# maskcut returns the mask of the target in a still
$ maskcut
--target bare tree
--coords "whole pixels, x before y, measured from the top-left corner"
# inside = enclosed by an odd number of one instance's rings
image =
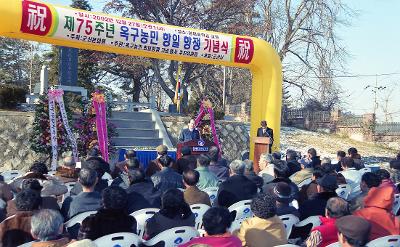
[[[344,65],[347,55],[346,51],[337,35],[337,29],[350,23],[348,21],[355,13],[344,4],[342,0],[302,0],[298,1],[286,0],[259,0],[255,9],[259,14],[256,19],[259,29],[255,31],[255,35],[259,35],[271,44],[277,50],[283,64],[284,80],[284,91],[294,87],[300,90],[297,96],[303,99],[312,98],[316,98],[322,102],[326,102],[332,105],[339,99],[334,95],[339,93],[340,89],[333,79],[338,72],[343,73]]]
[[[151,63],[149,59],[145,58],[129,56],[107,53],[98,53],[96,57],[100,69],[107,73],[112,75],[115,77],[114,81],[117,81],[121,88],[126,94],[131,96],[133,102],[139,102],[141,90],[143,85],[147,79],[149,72],[151,68]]]
[[[243,18],[252,14],[255,0],[212,0],[148,0],[144,1],[140,0],[110,0],[106,5],[105,10],[120,13],[125,17],[138,18],[143,20],[179,26],[217,31],[236,33],[243,33],[246,28]],[[156,59],[152,59],[152,68],[154,73],[154,77],[169,98],[173,99],[175,94],[176,80],[176,74],[178,63],[175,61],[161,61]],[[189,85],[193,86],[199,78],[203,77],[211,66],[191,63],[184,63],[182,74],[183,82],[182,87],[184,94],[182,105],[184,109],[187,104],[188,98],[187,89]]]

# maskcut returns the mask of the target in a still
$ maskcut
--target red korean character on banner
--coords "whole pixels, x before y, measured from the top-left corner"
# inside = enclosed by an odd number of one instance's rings
[[[243,38],[237,37],[236,40],[236,46],[235,51],[234,62],[239,63],[245,63],[247,64],[251,62],[254,54],[254,45],[253,40],[252,40],[248,38]]]
[[[21,32],[44,36],[49,33],[52,23],[52,14],[50,8],[46,5],[41,3],[29,1],[22,1],[22,15]]]

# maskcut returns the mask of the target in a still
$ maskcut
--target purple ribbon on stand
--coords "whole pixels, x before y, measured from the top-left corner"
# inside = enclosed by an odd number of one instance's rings
[[[104,94],[98,93],[100,92],[96,92],[92,94],[93,98],[93,106],[95,110],[96,114],[96,125],[98,140],[98,144],[104,160],[108,162],[109,161],[108,146],[108,135],[106,117],[107,112],[106,111]]]

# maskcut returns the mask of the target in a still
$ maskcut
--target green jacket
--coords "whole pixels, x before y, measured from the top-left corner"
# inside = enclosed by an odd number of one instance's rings
[[[215,174],[209,171],[208,167],[198,167],[195,169],[199,172],[200,176],[197,186],[200,190],[203,190],[210,187],[218,187],[219,182],[218,179]]]

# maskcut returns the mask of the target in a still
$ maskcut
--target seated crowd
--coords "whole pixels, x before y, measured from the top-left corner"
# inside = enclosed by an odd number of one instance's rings
[[[210,208],[202,216],[202,228],[205,234],[179,246],[199,246],[237,247],[244,246],[258,247],[283,245],[289,242],[311,247],[324,246],[337,242],[344,246],[364,246],[367,242],[389,235],[400,235],[400,218],[392,213],[395,195],[399,192],[400,172],[400,153],[387,169],[363,172],[364,166],[356,148],[350,148],[347,155],[342,151],[337,152],[338,164],[333,164],[329,158],[321,159],[314,148],[309,149],[306,156],[301,158],[298,152],[289,149],[284,160],[280,153],[262,154],[257,165],[259,173],[251,160],[235,160],[229,163],[220,157],[218,148],[212,147],[207,155],[192,156],[187,148],[182,149],[182,157],[176,161],[167,154],[168,148],[162,145],[157,148],[158,157],[150,162],[147,169],[143,169],[134,151],[127,151],[124,160],[112,166],[101,158],[97,149],[92,150],[79,169],[70,154],[63,157],[54,175],[49,175],[47,166],[42,163],[34,163],[26,174],[14,179],[9,183],[0,181],[0,246],[16,246],[32,241],[33,247],[84,246],[95,246],[93,241],[108,234],[124,232],[139,234],[137,222],[132,213],[145,208],[159,208],[144,226],[143,241],[148,240],[169,229],[183,226],[196,227],[196,215],[189,206],[202,203]],[[249,207],[254,217],[243,219],[235,226],[237,212],[227,209],[242,200],[252,200]],[[300,221],[316,217],[319,221],[318,225],[307,224],[292,228],[290,235],[283,220],[288,215]],[[79,224],[66,228],[65,223],[82,213],[94,211]],[[340,185],[346,185],[350,192],[346,197],[336,193]],[[210,199],[207,189],[216,189],[216,198]],[[105,179],[104,173],[112,174],[112,181]],[[66,183],[76,183],[69,190]]]

